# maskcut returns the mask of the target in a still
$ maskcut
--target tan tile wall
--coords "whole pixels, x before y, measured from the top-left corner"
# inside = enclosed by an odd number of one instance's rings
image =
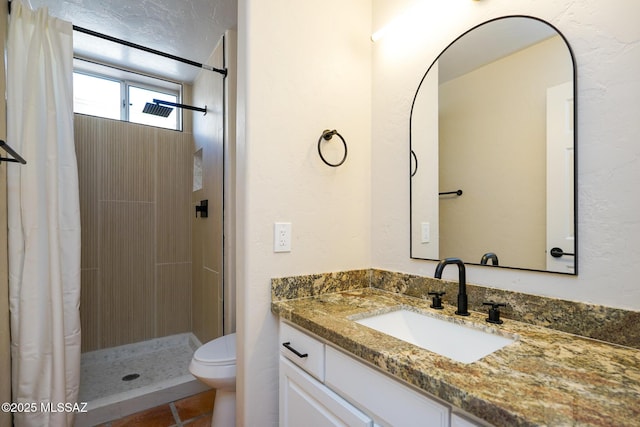
[[[207,71],[200,73],[193,86],[194,106],[207,105],[208,111],[206,115],[196,113],[193,115],[194,151],[202,150],[203,180],[203,188],[192,192],[192,203],[197,204],[202,200],[208,200],[209,217],[205,218],[196,218],[192,214],[193,239],[192,243],[193,259],[193,332],[202,343],[223,335],[223,329],[223,215],[224,139],[223,92],[224,80],[217,74]],[[207,63],[221,69],[223,62],[223,50],[221,42],[213,52]]]
[[[191,199],[193,134],[80,115],[75,115],[75,134],[79,173],[82,232],[82,293],[81,298],[82,350],[87,351],[130,343],[172,334],[191,331],[192,278],[191,267]]]

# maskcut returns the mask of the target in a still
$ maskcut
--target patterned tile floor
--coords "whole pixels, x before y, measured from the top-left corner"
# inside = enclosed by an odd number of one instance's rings
[[[99,426],[102,427],[121,427],[128,426],[151,427],[207,427],[211,425],[214,397],[215,399],[215,390],[209,390],[171,403],[162,405],[133,414],[121,419],[112,421]]]

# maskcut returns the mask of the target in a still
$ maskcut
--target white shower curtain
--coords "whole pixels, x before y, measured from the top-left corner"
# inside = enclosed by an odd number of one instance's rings
[[[7,142],[27,161],[26,165],[11,164],[7,167],[9,242],[9,271],[12,365],[12,389],[14,402],[27,403],[37,411],[16,413],[14,418],[16,426],[72,426],[74,414],[56,405],[76,403],[79,387],[80,357],[80,219],[77,168],[73,135],[72,52],[72,27],[70,23],[49,17],[46,9],[32,10],[27,0],[12,0],[7,50]]]

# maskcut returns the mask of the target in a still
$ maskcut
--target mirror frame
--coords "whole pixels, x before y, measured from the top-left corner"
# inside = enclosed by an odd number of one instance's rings
[[[578,272],[579,249],[578,240],[578,190],[577,182],[578,172],[578,148],[577,91],[577,68],[574,53],[566,37],[553,25],[543,19],[527,15],[505,15],[493,18],[476,25],[465,31],[448,44],[437,56],[424,74],[419,83],[412,101],[409,122],[409,199],[410,203],[409,216],[409,245],[410,258],[416,260],[441,261],[437,259],[417,257],[413,255],[413,200],[413,177],[417,171],[418,165],[418,159],[412,148],[412,128],[414,107],[421,87],[428,74],[444,53],[454,44],[466,35],[479,27],[486,25],[492,22],[510,18],[526,18],[538,21],[552,28],[563,40],[568,50],[572,65],[573,89],[574,102],[573,107],[574,155],[573,163],[574,171],[573,193],[574,213],[573,223],[574,227],[574,272],[561,272],[522,267],[514,267],[502,265],[487,265],[463,260],[465,264],[505,269],[529,271],[576,276]]]

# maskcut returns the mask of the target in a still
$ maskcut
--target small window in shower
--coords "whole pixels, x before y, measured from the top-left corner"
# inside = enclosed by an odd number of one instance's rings
[[[84,114],[119,120],[121,119],[121,110],[120,106],[121,94],[121,84],[119,81],[82,73],[74,72],[73,80],[74,100],[74,112]]]
[[[180,109],[161,106],[157,106],[154,100],[165,101],[178,105],[181,101],[182,84],[111,67],[105,65],[74,58],[73,88],[74,94],[74,112],[84,114],[176,130],[182,130],[182,115]]]

